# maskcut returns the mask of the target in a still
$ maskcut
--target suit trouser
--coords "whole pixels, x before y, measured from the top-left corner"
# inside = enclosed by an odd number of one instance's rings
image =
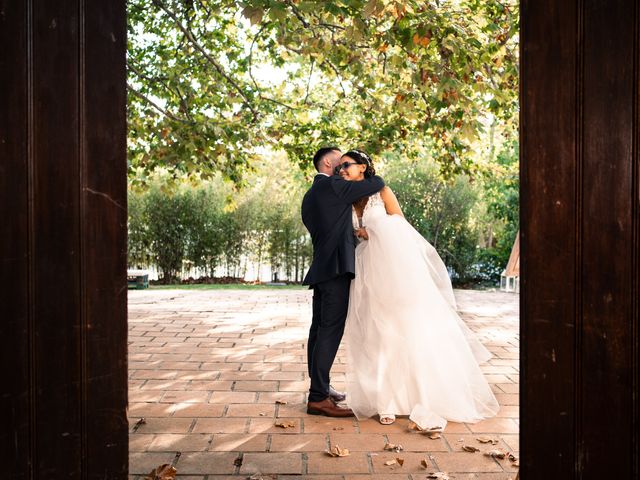
[[[333,279],[314,285],[312,323],[310,328],[307,351],[309,376],[311,381],[308,400],[313,402],[325,400],[329,395],[330,371],[339,347],[344,331],[348,307],[351,276],[343,275]]]

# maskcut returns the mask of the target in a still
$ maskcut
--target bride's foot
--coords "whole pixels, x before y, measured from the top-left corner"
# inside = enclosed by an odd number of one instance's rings
[[[379,420],[381,424],[386,425],[390,425],[394,423],[396,419],[395,415],[393,414],[379,414]]]

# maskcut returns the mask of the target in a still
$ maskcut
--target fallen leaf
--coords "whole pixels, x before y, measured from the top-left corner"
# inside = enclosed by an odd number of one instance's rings
[[[266,413],[261,412],[260,414],[259,412],[259,416],[266,416]]]
[[[404,462],[404,459],[402,458],[396,458],[396,462],[401,466],[403,466]]]
[[[177,471],[174,467],[169,464],[162,464],[151,471],[148,476],[146,476],[144,480],[171,480],[175,479]]]
[[[388,443],[384,445],[384,450],[390,451],[394,451],[399,452],[404,450],[403,446],[389,443]]]
[[[287,401],[283,400],[277,400],[276,399],[275,404],[282,405],[286,405],[287,403]]]
[[[498,443],[498,440],[490,437],[484,436],[482,436],[475,439],[481,443],[490,443],[494,445]]]
[[[421,461],[421,465],[425,468],[429,468],[429,463],[426,459],[422,459]]]
[[[508,454],[508,459],[512,462],[516,462],[518,461],[518,457],[516,457],[514,453],[510,452]]]
[[[480,449],[474,446],[464,445],[463,444],[462,449],[465,451],[473,453],[476,452],[480,451]]]
[[[348,449],[344,449],[339,446],[337,444],[331,448],[332,449],[326,452],[329,456],[335,457],[345,457],[350,455],[350,453]]]
[[[242,457],[237,457],[234,461],[234,466],[242,466],[243,461]]]
[[[138,426],[142,425],[146,424],[146,419],[144,418],[140,418],[136,423],[134,426],[135,427],[140,427]]]
[[[285,429],[290,428],[292,428],[296,426],[295,422],[289,421],[284,421],[282,422],[277,422],[276,421],[275,426],[280,427]]]
[[[344,430],[344,427],[334,427],[333,430],[336,431]]]
[[[248,480],[264,480],[261,474],[260,473],[256,473],[248,477],[247,476]]]
[[[444,472],[432,472],[427,475],[427,478],[432,479],[450,480],[449,479],[451,478]]]
[[[384,465],[389,466],[397,464],[397,461],[394,459],[390,460],[389,460],[385,462],[384,461]]]
[[[486,456],[487,456],[500,459],[504,459],[506,454],[503,451],[499,450],[492,450],[483,454]]]
[[[436,432],[432,432],[434,433],[431,433],[427,436],[431,439],[437,439],[441,438],[441,434]]]

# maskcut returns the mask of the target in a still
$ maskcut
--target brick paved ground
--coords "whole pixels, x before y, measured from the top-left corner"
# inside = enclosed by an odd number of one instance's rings
[[[160,463],[173,463],[182,479],[245,479],[259,472],[263,478],[352,479],[370,477],[380,479],[424,479],[429,472],[445,471],[454,479],[508,480],[517,470],[508,459],[501,460],[482,455],[486,451],[497,448],[518,453],[518,295],[497,292],[455,290],[461,316],[495,355],[483,369],[502,407],[497,417],[477,424],[449,424],[439,440],[409,430],[406,417],[389,426],[380,425],[377,420],[333,419],[306,415],[304,403],[307,386],[305,343],[310,319],[310,292],[306,290],[234,290],[190,291],[147,290],[129,292],[129,364],[130,478],[141,479]],[[332,385],[342,388],[345,368],[342,349],[332,371]],[[324,452],[334,444],[352,451],[349,457],[331,458]],[[384,452],[386,442],[403,445],[402,453]],[[496,445],[478,443],[478,436],[487,436],[498,441]],[[462,444],[480,447],[481,452],[469,453],[462,450]],[[404,458],[404,465],[384,465],[389,459]],[[289,420],[294,426],[284,429],[273,424]]]

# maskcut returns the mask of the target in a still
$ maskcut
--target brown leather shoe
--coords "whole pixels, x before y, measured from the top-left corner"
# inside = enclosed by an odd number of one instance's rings
[[[321,402],[308,402],[307,413],[313,415],[322,415],[330,417],[350,417],[355,416],[351,409],[337,406],[335,402],[329,396]]]

